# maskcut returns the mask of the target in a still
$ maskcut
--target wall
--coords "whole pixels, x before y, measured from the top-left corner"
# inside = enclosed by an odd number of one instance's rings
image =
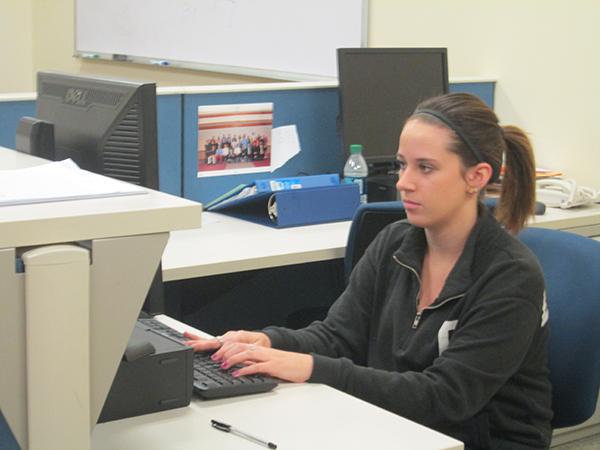
[[[416,2],[389,0],[370,0],[369,46],[448,46],[450,78],[478,76],[497,80],[495,108],[502,122],[520,125],[529,133],[535,146],[538,165],[560,171],[582,183],[600,190],[600,179],[595,172],[600,165],[600,128],[597,123],[599,117],[600,89],[600,2],[589,0],[574,2],[563,0],[536,1],[532,0],[489,0],[485,2],[474,0],[423,0]]]
[[[0,57],[3,62],[0,72],[0,92],[15,92],[30,91],[33,84],[33,59],[31,50],[32,46],[32,31],[33,27],[32,6],[32,0],[2,0],[0,11]]]
[[[85,73],[142,80],[156,81],[159,86],[175,86],[248,83],[271,81],[261,78],[178,69],[154,67],[137,64],[120,64],[109,61],[86,61],[73,57],[74,43],[74,0],[2,0],[2,8],[0,16],[0,57],[5,61],[14,61],[9,70],[0,71],[0,93],[30,92],[35,90],[35,73],[40,70],[54,70],[79,73]]]
[[[476,0],[424,0],[417,2],[402,0],[369,0],[369,40],[369,46],[445,46],[449,48],[450,76],[452,80],[477,77],[497,80],[496,110],[504,123],[518,124],[529,132],[536,148],[538,165],[563,172],[581,183],[600,188],[600,181],[594,172],[600,165],[600,127],[596,126],[597,107],[600,103],[600,57],[600,3],[595,0],[579,0],[575,6],[567,0],[490,0],[483,2]],[[33,71],[51,69],[155,80],[161,85],[221,84],[268,81],[258,78],[99,61],[81,61],[72,57],[74,0],[4,0],[0,23],[0,56],[6,61],[14,61],[10,70],[0,72],[0,92],[34,91]]]

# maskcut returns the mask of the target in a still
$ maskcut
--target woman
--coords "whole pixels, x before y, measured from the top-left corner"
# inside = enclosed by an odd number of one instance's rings
[[[526,135],[514,126],[501,127],[494,113],[477,98],[467,94],[450,94],[424,101],[407,121],[400,136],[398,154],[400,168],[397,186],[409,219],[390,225],[380,233],[356,266],[346,290],[332,306],[326,319],[299,331],[273,327],[260,332],[234,331],[214,340],[203,340],[189,334],[189,344],[197,350],[218,349],[213,356],[225,368],[244,362],[237,374],[265,373],[292,382],[322,382],[463,441],[468,449],[521,449],[548,448],[550,441],[551,397],[547,366],[547,311],[545,306],[543,277],[536,259],[512,234],[518,233],[533,210],[535,189],[533,152]],[[479,201],[485,186],[498,178],[503,157],[506,165],[496,220]]]

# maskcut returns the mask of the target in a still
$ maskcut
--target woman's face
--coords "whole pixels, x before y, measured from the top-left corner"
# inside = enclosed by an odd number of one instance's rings
[[[429,124],[416,118],[407,122],[400,137],[397,157],[400,164],[399,177],[396,187],[401,196],[409,221],[416,226],[433,230],[438,230],[464,219],[476,203],[472,194],[467,193],[469,186],[466,180],[466,171],[458,155],[449,150],[452,140],[452,132],[447,128]]]

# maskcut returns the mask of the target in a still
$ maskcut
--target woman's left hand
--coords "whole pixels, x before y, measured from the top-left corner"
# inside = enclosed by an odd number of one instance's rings
[[[226,369],[237,364],[242,364],[245,366],[234,371],[234,376],[241,376],[259,373],[264,374],[288,381],[293,382],[305,382],[310,378],[313,368],[313,359],[312,355],[284,351],[256,345],[238,342],[226,342],[219,351],[219,356],[215,359],[221,362],[221,366]]]

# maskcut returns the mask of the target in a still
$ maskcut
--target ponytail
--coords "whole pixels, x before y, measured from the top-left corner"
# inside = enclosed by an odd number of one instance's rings
[[[499,222],[503,224],[507,230],[514,234],[518,233],[526,224],[529,217],[533,214],[535,205],[535,162],[533,150],[530,140],[522,130],[515,126],[502,126],[506,146],[505,157],[505,171],[502,182],[500,202],[496,210],[496,216]]]
[[[413,115],[426,122],[450,129],[456,137],[451,144],[449,150],[459,155],[465,167],[471,167],[482,162],[488,162],[494,171],[489,182],[496,182],[504,156],[506,170],[502,180],[501,197],[495,209],[496,218],[509,232],[516,234],[524,227],[529,216],[533,213],[535,204],[535,163],[532,145],[524,132],[516,126],[500,126],[497,116],[483,101],[474,95],[463,93],[451,93],[426,100],[418,105]]]

